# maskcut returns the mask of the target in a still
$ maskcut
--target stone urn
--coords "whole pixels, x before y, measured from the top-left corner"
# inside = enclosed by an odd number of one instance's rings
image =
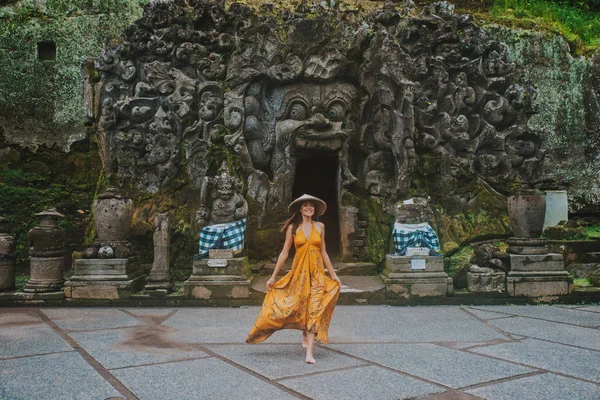
[[[14,238],[8,234],[8,219],[0,216],[0,291],[9,291],[15,289],[15,270],[16,242]]]
[[[546,203],[545,195],[536,193],[534,189],[522,189],[517,191],[516,195],[508,197],[508,212],[514,236],[518,238],[539,238],[542,232],[545,217]]]
[[[40,220],[40,225],[31,229],[29,232],[30,278],[25,287],[24,292],[48,292],[59,291],[64,282],[63,274],[64,270],[65,238],[65,232],[57,225],[59,217],[65,217],[53,208],[35,214]]]
[[[132,200],[126,198],[113,188],[110,188],[98,195],[98,199],[94,201],[94,220],[99,241],[101,242],[126,241],[129,236],[131,223],[133,214],[133,207]]]

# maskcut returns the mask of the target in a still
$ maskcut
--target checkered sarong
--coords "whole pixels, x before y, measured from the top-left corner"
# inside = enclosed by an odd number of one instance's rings
[[[206,257],[210,249],[229,249],[233,250],[234,254],[241,252],[244,246],[244,237],[246,226],[246,217],[244,219],[230,223],[206,226],[201,229],[199,244],[199,254],[194,257],[195,259]]]
[[[430,256],[440,255],[440,249],[439,240],[436,233],[428,223],[414,224],[410,224],[394,223],[393,236],[395,250],[397,255],[405,255],[408,247],[426,247],[430,249]]]

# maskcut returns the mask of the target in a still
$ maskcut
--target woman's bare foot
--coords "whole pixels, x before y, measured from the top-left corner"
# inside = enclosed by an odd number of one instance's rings
[[[307,332],[306,334],[307,342],[306,358],[305,359],[306,363],[313,364],[316,362],[313,355],[313,351],[315,338],[315,333],[311,332]]]
[[[315,364],[316,362],[317,361],[313,358],[315,357],[309,356],[307,355],[306,359],[306,363],[311,364]]]
[[[303,331],[302,347],[305,348],[309,347],[308,346],[308,340],[306,331]]]

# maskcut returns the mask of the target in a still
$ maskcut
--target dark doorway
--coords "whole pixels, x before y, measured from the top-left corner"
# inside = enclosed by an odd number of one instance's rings
[[[338,186],[339,164],[337,155],[325,156],[316,156],[312,155],[305,157],[298,157],[293,193],[293,197],[296,198],[303,194],[309,194],[322,199],[327,203],[327,212],[318,219],[326,225],[326,244],[328,253],[332,258],[339,256],[340,242],[340,234],[338,200]]]

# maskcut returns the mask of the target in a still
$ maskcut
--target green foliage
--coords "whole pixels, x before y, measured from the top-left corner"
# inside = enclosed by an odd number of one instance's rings
[[[544,29],[562,34],[575,48],[577,53],[588,54],[600,47],[600,14],[594,13],[600,8],[600,1],[573,1],[523,0],[495,0],[489,13],[493,17],[506,20],[522,19],[532,21],[537,29]]]
[[[444,270],[453,280],[454,286],[459,289],[466,288],[467,283],[466,278],[466,274],[471,264],[471,259],[475,253],[473,249],[469,244],[451,255],[450,257],[444,257]]]
[[[600,223],[594,225],[587,227],[588,238],[600,238]]]
[[[574,278],[573,280],[573,284],[576,286],[583,287],[587,287],[592,286],[592,285],[589,278]]]

